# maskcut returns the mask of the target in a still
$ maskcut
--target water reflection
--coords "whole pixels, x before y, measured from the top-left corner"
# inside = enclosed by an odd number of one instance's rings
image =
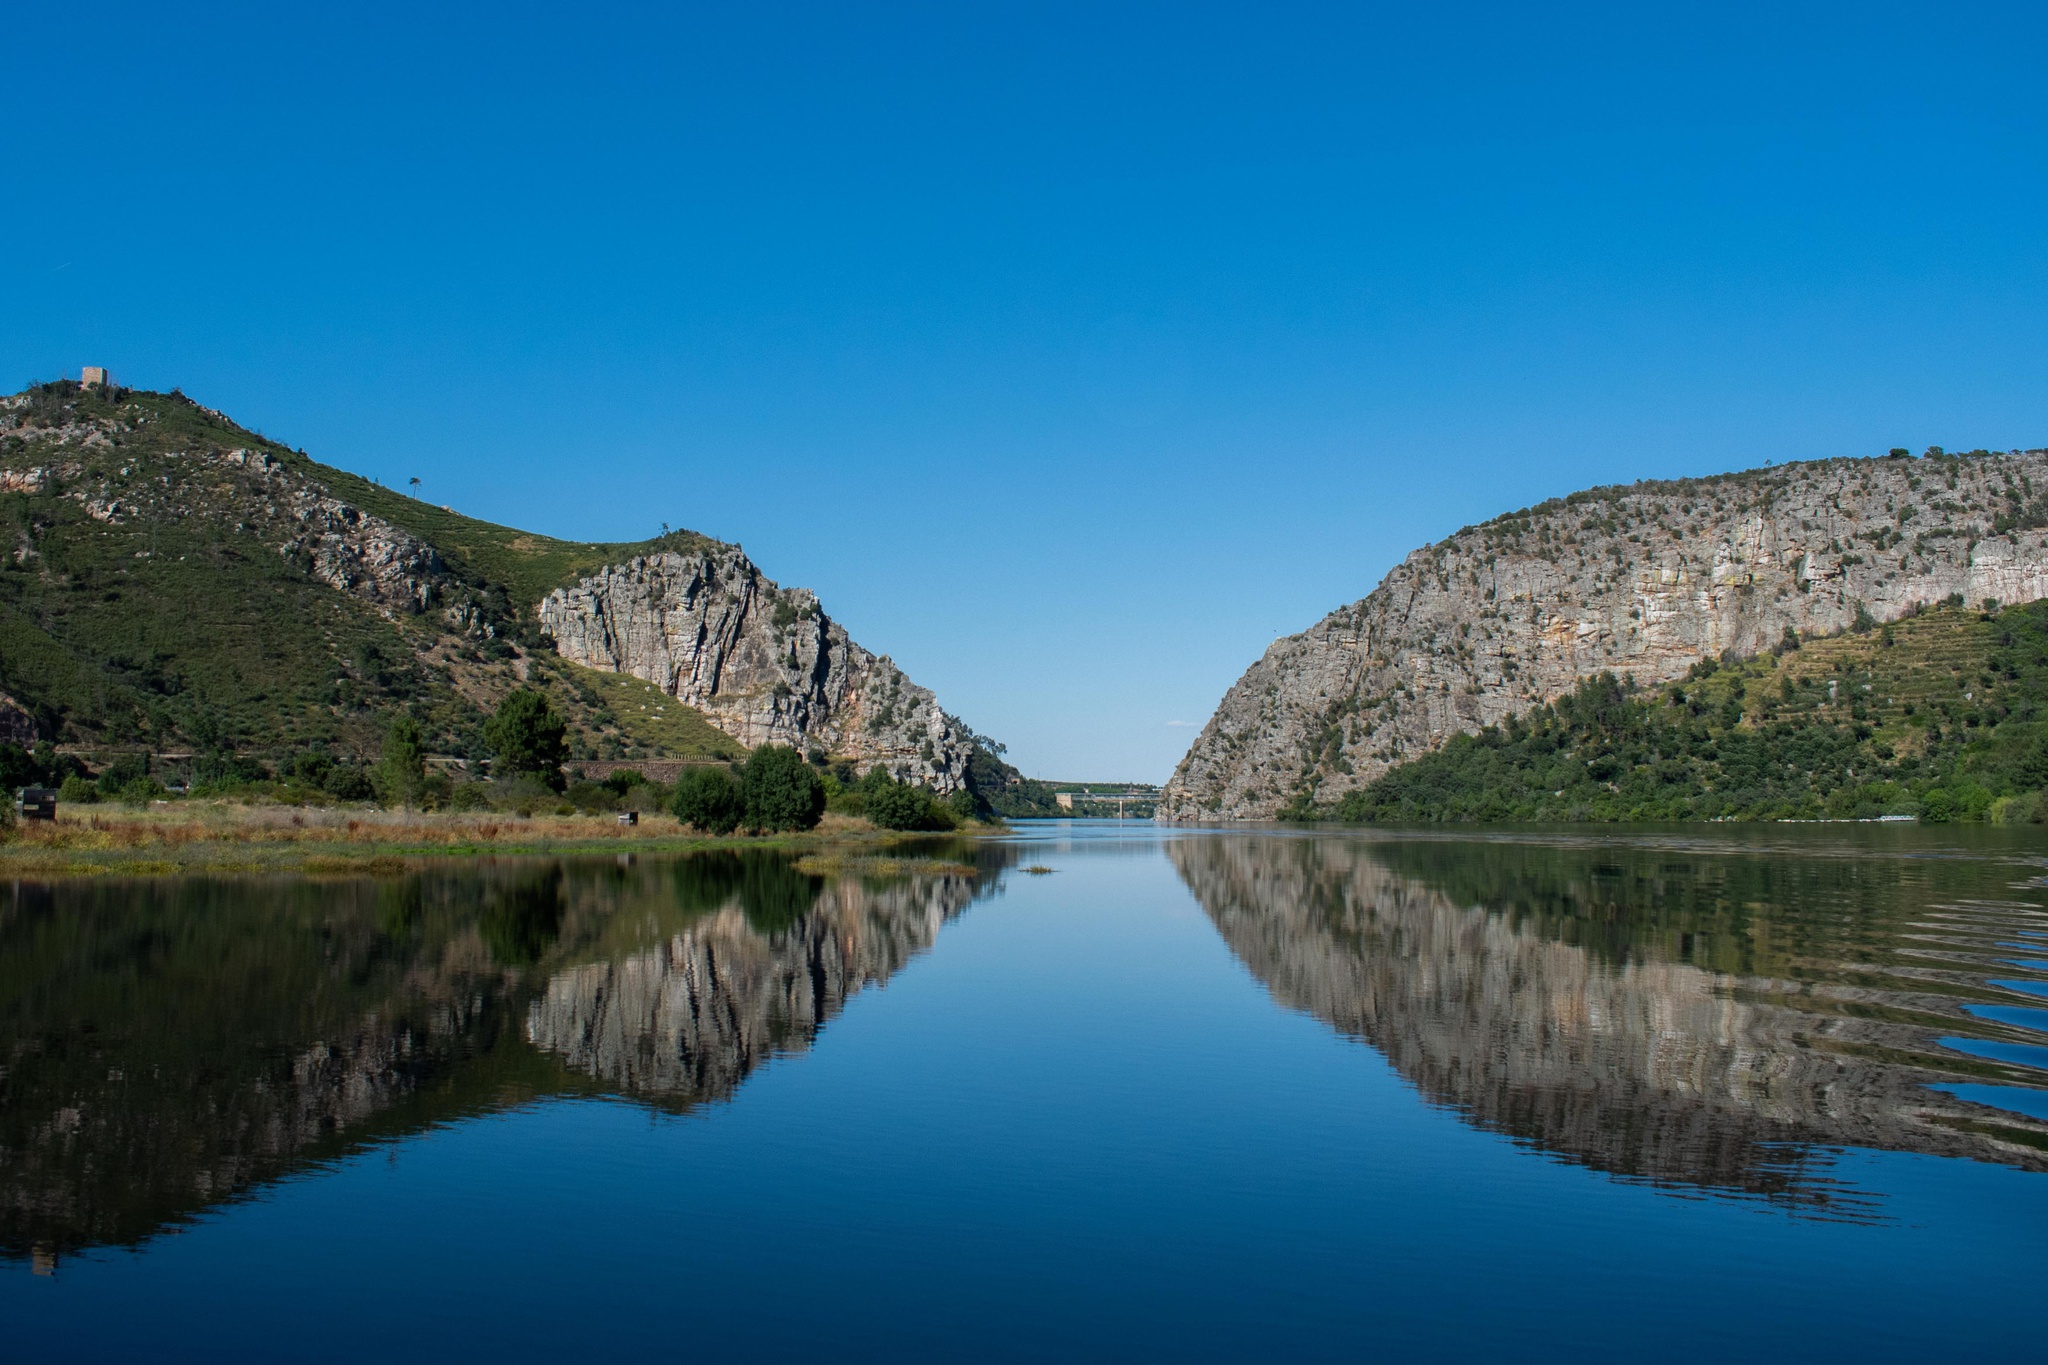
[[[2048,1125],[2026,1116],[2047,1077],[2013,1052],[1955,1045],[2048,1042],[1976,1011],[2015,997],[1989,975],[2006,941],[2048,928],[2036,902],[2014,900],[2012,859],[1832,856],[1723,847],[1414,839],[1192,837],[1167,844],[1168,855],[1227,943],[1278,999],[1378,1048],[1426,1097],[1485,1127],[1602,1171],[1671,1188],[1754,1196],[1834,1216],[1867,1216],[1871,1201],[1831,1177],[1832,1150],[1848,1144],[2048,1168]]]
[[[776,1053],[806,1046],[849,997],[870,983],[883,982],[935,942],[940,929],[973,900],[982,878],[965,870],[878,881],[810,876],[782,859],[727,856],[677,864],[678,902],[698,908],[701,916],[645,951],[573,966],[553,974],[527,1012],[527,1035],[534,1045],[611,1087],[670,1107],[726,1097],[760,1063]]]
[[[806,1045],[854,992],[897,971],[977,896],[992,891],[1014,851],[937,846],[883,874],[808,874],[779,854],[637,861],[475,861],[393,879],[209,878],[15,884],[0,896],[0,1254],[32,1258],[40,1269],[85,1246],[130,1244],[290,1172],[423,1127],[554,1094],[613,1093],[672,1108],[725,1097],[769,1056]]]

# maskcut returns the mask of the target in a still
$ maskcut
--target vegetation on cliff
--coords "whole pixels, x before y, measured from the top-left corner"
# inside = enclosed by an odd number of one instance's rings
[[[1642,690],[1605,673],[1586,680],[1570,694],[1395,768],[1327,808],[1297,804],[1288,815],[1365,822],[1755,820],[1916,816],[1922,820],[2048,821],[2048,602],[1979,613],[1952,602],[1891,624],[1805,644],[1789,639],[1777,650],[1740,663],[1702,662],[1682,681]]]
[[[219,793],[289,787],[296,801],[387,799],[432,808],[452,791],[449,762],[509,761],[490,719],[510,695],[538,697],[562,728],[536,765],[521,745],[508,764],[560,792],[564,762],[743,761],[748,748],[654,682],[565,660],[542,626],[538,606],[549,591],[634,557],[725,548],[689,530],[631,543],[574,543],[477,520],[310,459],[174,392],[162,394],[58,380],[0,400],[0,690],[30,712],[40,746],[22,746],[14,782],[75,780],[71,794],[152,799],[184,785]],[[420,774],[392,785],[378,766],[397,717],[416,725]],[[995,796],[1023,782],[994,747],[975,753],[970,782]]]
[[[1771,650],[1790,628],[1803,637],[1833,637],[1862,621],[1891,622],[1950,598],[2018,603],[2048,596],[2048,449],[1950,454],[1934,447],[1926,455],[1796,462],[1718,476],[1589,489],[1466,528],[1409,554],[1369,595],[1274,643],[1227,693],[1161,795],[1163,819],[1268,819],[1309,802],[1326,810],[1452,738],[1503,724],[1605,672],[1655,688],[1681,680],[1696,662]]]

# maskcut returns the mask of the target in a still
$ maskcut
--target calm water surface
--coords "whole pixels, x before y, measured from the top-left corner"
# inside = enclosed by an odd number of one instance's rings
[[[1218,1358],[1923,1359],[1942,1352],[2048,1355],[2048,844],[2018,837],[1893,828],[1464,837],[1193,831],[1087,822],[1028,826],[1000,844],[932,847],[908,867],[808,868],[775,856],[459,863],[403,878],[168,880],[0,887],[0,1337],[12,1358],[761,1358]]]

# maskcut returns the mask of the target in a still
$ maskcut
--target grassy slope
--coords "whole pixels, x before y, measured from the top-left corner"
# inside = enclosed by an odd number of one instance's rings
[[[406,708],[426,722],[436,749],[479,753],[482,711],[518,682],[516,658],[487,658],[435,613],[393,620],[284,561],[266,538],[246,528],[261,493],[249,483],[222,497],[215,486],[164,454],[242,448],[266,451],[335,495],[425,538],[514,633],[543,593],[609,561],[660,548],[689,548],[713,543],[686,531],[648,542],[599,545],[564,542],[453,514],[315,462],[174,395],[87,390],[61,384],[35,394],[41,422],[117,420],[130,425],[108,448],[7,441],[0,448],[0,469],[78,461],[88,481],[107,480],[142,501],[142,514],[114,524],[95,520],[62,488],[0,494],[0,537],[11,552],[0,559],[0,686],[39,713],[47,733],[72,744],[177,751],[224,741],[242,751],[274,755],[314,745],[373,754],[391,713]],[[572,682],[565,666],[536,653],[537,679],[554,690],[589,751],[689,757],[728,754],[737,746],[671,700],[668,714],[642,713],[625,680]]]
[[[2034,818],[2048,773],[2048,602],[1988,616],[1949,606],[1875,631],[1808,643],[1799,650],[1722,667],[1702,666],[1684,683],[1630,695],[1611,678],[1590,680],[1576,694],[1477,736],[1459,736],[1439,752],[1400,766],[1325,813],[1356,821],[1771,819],[1917,814],[1925,819]]]
[[[463,516],[347,473],[303,460],[311,473],[343,499],[432,543],[460,574],[502,587],[519,610],[528,610],[555,588],[570,584],[608,564],[668,549],[686,553],[718,544],[709,538],[686,530],[639,542],[585,543],[564,541]]]

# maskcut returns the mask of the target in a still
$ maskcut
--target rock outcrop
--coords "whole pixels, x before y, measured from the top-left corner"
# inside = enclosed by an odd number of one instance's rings
[[[1716,477],[1590,490],[1474,526],[1409,555],[1369,596],[1276,643],[1228,692],[1163,792],[1159,818],[1178,821],[1270,819],[1304,793],[1327,805],[1401,762],[1569,692],[1584,678],[1607,670],[1649,684],[1677,678],[1703,658],[1753,654],[1781,642],[1786,631],[1827,635],[1851,626],[1861,610],[1881,622],[1951,597],[2012,603],[2048,597],[2048,451],[1812,462]]]
[[[318,462],[183,397],[54,380],[0,399],[0,499],[7,503],[13,618],[35,641],[16,640],[0,663],[0,681],[71,746],[132,746],[144,734],[159,752],[195,751],[232,732],[242,752],[284,758],[308,746],[362,754],[398,706],[417,717],[437,753],[481,755],[480,721],[517,685],[543,688],[565,720],[574,757],[599,761],[700,760],[734,750],[679,707],[638,705],[646,690],[576,676],[548,655],[650,681],[743,745],[784,742],[950,793],[970,784],[990,796],[1022,779],[890,660],[857,646],[810,593],[773,584],[739,549],[683,530],[635,543],[568,542],[470,518]]]
[[[966,728],[943,711],[932,692],[913,683],[886,657],[877,657],[854,642],[808,590],[778,588],[735,546],[716,545],[699,551],[638,556],[550,593],[539,605],[539,619],[562,656],[587,667],[638,676],[704,713],[716,726],[749,747],[775,742],[823,751],[950,794],[965,783],[974,742]]]
[[[113,418],[69,419],[57,426],[41,425],[28,395],[0,399],[0,443],[36,450],[44,462],[28,468],[0,470],[0,492],[39,494],[58,488],[96,522],[111,526],[210,520],[260,540],[274,553],[330,587],[370,603],[387,615],[425,611],[445,597],[454,580],[438,552],[421,538],[334,495],[318,476],[311,460],[287,460],[265,449],[199,447],[117,457],[122,441],[136,430],[136,423]]]

